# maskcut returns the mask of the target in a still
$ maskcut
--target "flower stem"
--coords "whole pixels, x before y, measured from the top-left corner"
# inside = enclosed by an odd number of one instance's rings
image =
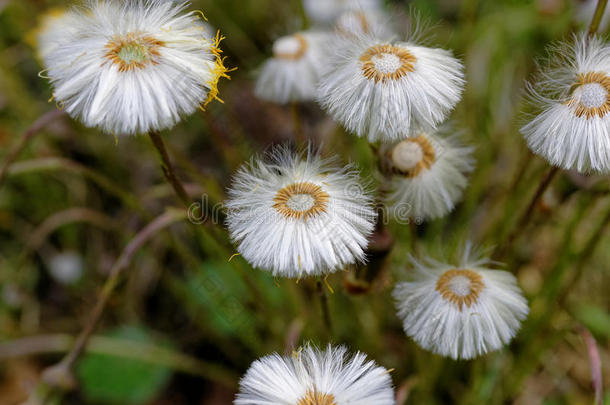
[[[1,188],[8,174],[9,167],[23,150],[29,141],[42,129],[57,118],[65,114],[64,111],[55,109],[45,113],[28,128],[13,149],[8,153],[0,170],[0,188]]]
[[[532,215],[537,205],[544,193],[552,182],[555,177],[559,172],[559,168],[553,166],[543,177],[532,199],[526,209],[509,235],[505,242],[498,247],[492,256],[495,259],[500,259],[509,251],[514,241],[518,235],[531,220],[532,219]]]
[[[119,280],[121,274],[128,266],[137,252],[144,244],[161,230],[172,224],[185,218],[187,214],[184,210],[168,210],[153,221],[138,233],[129,243],[113,266],[84,328],[79,335],[68,354],[58,363],[44,370],[42,377],[43,382],[53,387],[68,390],[74,386],[74,379],[72,375],[72,371],[76,361],[85,349],[89,340],[99,321],[107,303]]]
[[[598,0],[598,1],[591,23],[588,32],[588,36],[592,36],[596,34],[600,24],[604,15],[607,4],[607,0]]]
[[[172,164],[164,142],[159,132],[157,131],[150,131],[149,136],[159,154],[161,161],[161,167],[165,177],[172,187],[178,197],[185,206],[185,207],[189,208],[193,202],[188,195],[182,183],[178,178],[175,172],[175,170]]]
[[[318,279],[316,283],[317,293],[320,299],[321,308],[325,327],[326,327],[329,334],[333,333],[332,332],[332,326],[329,307],[328,298],[324,289],[322,280]]]

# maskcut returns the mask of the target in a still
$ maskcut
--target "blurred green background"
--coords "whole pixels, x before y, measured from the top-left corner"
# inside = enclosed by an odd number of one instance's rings
[[[208,229],[181,222],[160,233],[136,255],[115,292],[87,352],[78,363],[79,388],[62,399],[65,404],[231,404],[240,377],[254,359],[274,351],[283,352],[305,341],[341,343],[362,351],[392,372],[400,404],[592,404],[594,400],[589,359],[582,331],[587,330],[596,338],[605,377],[604,387],[610,387],[610,322],[608,290],[610,286],[610,235],[597,228],[610,209],[607,178],[563,173],[546,193],[530,225],[520,233],[506,267],[516,274],[531,306],[531,314],[514,342],[503,350],[473,361],[454,362],[420,350],[403,332],[391,299],[392,284],[408,275],[408,253],[452,257],[466,239],[488,248],[502,240],[526,205],[548,165],[530,153],[518,133],[524,83],[536,68],[535,62],[550,42],[565,38],[588,24],[581,2],[566,0],[419,0],[386,4],[404,35],[413,9],[432,24],[426,41],[453,50],[465,63],[468,83],[465,94],[452,117],[467,142],[476,146],[477,168],[462,203],[449,217],[417,227],[418,252],[413,252],[409,226],[390,224],[397,243],[374,281],[360,294],[354,294],[357,268],[333,275],[326,280],[334,292],[328,294],[334,327],[332,335],[323,327],[314,281],[275,280],[237,257],[221,224]],[[84,325],[111,266],[133,235],[169,206],[180,206],[164,180],[148,137],[121,137],[117,140],[63,116],[46,127],[21,153],[0,193],[0,404],[20,404],[37,384],[42,369],[58,361]],[[295,136],[290,108],[259,101],[252,92],[257,67],[269,56],[274,38],[309,26],[298,0],[195,0],[190,8],[203,10],[211,25],[221,30],[227,66],[239,68],[220,84],[222,103],[216,102],[163,134],[179,172],[192,193],[212,203],[222,201],[233,171],[253,154]],[[38,76],[42,68],[31,45],[42,14],[64,2],[35,0],[0,0],[0,162],[34,120],[55,107],[47,81]],[[375,159],[366,141],[344,133],[313,104],[300,106],[303,131],[327,153],[338,153],[343,162],[358,162],[364,177],[374,178]]]

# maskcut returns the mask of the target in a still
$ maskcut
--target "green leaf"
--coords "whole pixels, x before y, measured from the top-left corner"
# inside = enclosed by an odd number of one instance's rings
[[[77,374],[85,397],[92,402],[110,404],[141,404],[149,402],[158,396],[159,392],[164,388],[171,376],[171,371],[164,367],[129,359],[120,358],[108,355],[92,354],[87,354],[79,362],[77,366]],[[149,344],[155,343],[149,332],[143,328],[132,326],[125,326],[108,334],[108,336]]]

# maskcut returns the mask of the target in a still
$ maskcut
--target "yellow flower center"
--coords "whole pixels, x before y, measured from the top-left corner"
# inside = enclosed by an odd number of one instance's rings
[[[579,74],[577,83],[573,86],[572,99],[566,104],[574,107],[574,114],[578,117],[585,117],[588,119],[597,116],[601,118],[610,112],[610,77],[604,73],[598,72],[590,72],[585,74]]]
[[[126,34],[128,35],[113,38],[107,43],[105,56],[108,61],[118,66],[119,72],[126,72],[135,69],[141,69],[150,64],[157,64],[160,56],[159,50],[165,44],[151,36],[132,33]]]
[[[435,161],[436,154],[433,145],[425,135],[422,134],[414,138],[409,138],[402,141],[395,146],[390,152],[390,157],[394,171],[399,174],[411,178],[415,177],[425,170],[429,169]]]
[[[274,203],[273,207],[279,212],[287,218],[306,219],[314,217],[322,213],[326,212],[330,195],[324,191],[320,186],[310,183],[305,182],[303,183],[294,183],[279,190],[274,198]]]
[[[375,45],[364,52],[360,58],[363,74],[367,79],[372,80],[376,83],[380,82],[384,83],[389,80],[397,80],[403,77],[409,72],[413,72],[415,67],[416,57],[406,49],[389,44],[387,45]]]
[[[299,34],[294,34],[294,35],[281,38],[276,41],[273,46],[273,53],[276,58],[290,60],[297,60],[301,59],[304,55],[307,49],[307,43],[303,35]]]
[[[331,394],[326,394],[315,391],[310,390],[298,401],[297,405],[337,405],[334,396]]]
[[[447,271],[440,276],[436,284],[436,289],[446,301],[450,302],[456,306],[461,311],[465,305],[469,307],[478,301],[479,296],[485,285],[481,276],[477,273],[471,270],[457,269],[453,269]]]

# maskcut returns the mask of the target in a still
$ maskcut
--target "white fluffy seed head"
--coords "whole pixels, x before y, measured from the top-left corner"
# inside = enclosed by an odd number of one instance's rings
[[[552,47],[547,61],[540,63],[539,74],[528,87],[530,108],[534,113],[527,116],[527,123],[520,129],[531,150],[549,161],[553,165],[568,170],[575,170],[583,173],[594,172],[610,173],[610,48],[598,37],[587,38],[585,34],[574,37],[570,43],[560,43]]]
[[[41,60],[45,68],[48,68],[47,58],[52,51],[62,44],[68,42],[72,36],[76,31],[77,16],[66,9],[62,8],[52,8],[44,13],[39,19],[39,23],[34,32],[37,55]]]
[[[399,222],[415,220],[423,221],[443,217],[453,210],[456,204],[461,198],[468,184],[468,175],[473,171],[475,162],[473,158],[474,148],[463,145],[459,140],[459,136],[450,124],[446,124],[438,132],[432,133],[419,132],[416,137],[406,139],[396,144],[390,144],[383,146],[383,154],[388,157],[388,164],[393,174],[386,191],[386,203],[390,209],[390,215]]]
[[[320,350],[308,345],[297,350],[290,356],[270,355],[255,361],[241,380],[239,392],[233,404],[239,405],[287,404],[302,405],[394,405],[395,401],[390,374],[387,370],[366,359],[366,355],[359,352],[351,356],[345,347],[341,346],[334,347],[329,345],[325,350]]]
[[[370,36],[336,38],[336,52],[329,60],[329,72],[320,80],[318,100],[333,118],[358,136],[368,137],[371,142],[381,140],[386,142],[400,140],[414,135],[417,129],[433,130],[444,120],[460,99],[464,84],[463,65],[449,51],[419,46],[412,42],[394,43],[383,42]]]
[[[273,45],[273,57],[267,60],[260,69],[255,88],[255,94],[261,99],[282,104],[293,102],[311,101],[315,99],[318,82],[324,70],[323,60],[325,60],[331,34],[324,32],[307,31],[280,38]]]
[[[90,0],[83,9],[72,9],[62,21],[66,28],[65,32],[51,35],[53,47],[41,43],[40,53],[45,55],[44,60],[54,90],[53,97],[70,115],[81,120],[87,126],[96,127],[113,134],[135,134],[172,127],[185,115],[189,115],[218,96],[217,84],[219,79],[227,76],[218,47],[220,40],[195,12],[185,12],[188,3],[160,0],[135,0],[127,2],[119,0]]]
[[[324,274],[338,270],[351,263],[364,260],[368,237],[372,233],[376,217],[371,193],[360,183],[358,173],[349,166],[341,168],[311,152],[307,154],[292,153],[288,148],[280,147],[272,150],[265,158],[256,158],[248,165],[241,168],[234,178],[226,204],[229,233],[241,255],[255,267],[272,272],[274,276],[294,278],[305,276]]]
[[[499,349],[510,341],[515,335],[530,310],[513,274],[488,268],[488,260],[473,252],[472,247],[467,245],[460,260],[453,265],[427,258],[421,261],[410,258],[415,270],[410,281],[397,284],[393,294],[405,332],[423,348],[437,354],[455,359],[470,359]]]

